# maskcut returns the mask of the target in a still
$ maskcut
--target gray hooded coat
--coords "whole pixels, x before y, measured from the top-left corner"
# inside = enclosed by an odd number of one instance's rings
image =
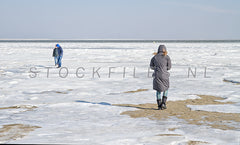
[[[164,45],[160,45],[158,49],[158,53],[152,58],[150,64],[150,68],[154,70],[153,77],[153,89],[157,91],[162,92],[168,90],[169,86],[169,77],[170,75],[168,71],[169,70],[171,69],[171,60],[169,56],[168,55],[164,56],[163,51],[164,48],[166,51],[166,47]]]

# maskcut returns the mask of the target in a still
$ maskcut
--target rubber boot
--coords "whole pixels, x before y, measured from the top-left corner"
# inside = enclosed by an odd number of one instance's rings
[[[161,108],[162,104],[161,99],[158,99],[157,102],[158,106],[158,110],[161,110],[162,106]]]
[[[165,96],[162,97],[162,103],[161,107],[162,111],[163,109],[167,109],[166,105],[167,97]]]

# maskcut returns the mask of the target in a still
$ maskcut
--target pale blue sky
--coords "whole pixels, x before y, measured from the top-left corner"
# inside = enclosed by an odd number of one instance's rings
[[[192,39],[240,39],[240,0],[0,0],[0,39]]]

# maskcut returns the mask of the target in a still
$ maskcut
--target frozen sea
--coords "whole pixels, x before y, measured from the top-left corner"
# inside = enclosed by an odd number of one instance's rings
[[[208,126],[189,125],[182,120],[175,118],[159,121],[146,118],[132,118],[120,113],[129,110],[137,110],[133,108],[114,106],[111,104],[131,104],[156,103],[155,93],[152,89],[152,84],[151,71],[149,72],[149,66],[150,60],[160,43],[140,42],[107,42],[103,43],[97,42],[60,42],[64,52],[62,69],[56,69],[51,52],[57,42],[0,42],[0,103],[1,107],[19,106],[38,107],[28,111],[26,107],[15,109],[0,109],[0,126],[11,124],[23,124],[42,127],[28,133],[25,137],[13,140],[0,137],[0,143],[54,143],[99,144],[173,144],[187,144],[189,140],[207,142],[211,144],[240,144],[240,130],[225,130],[215,129]],[[232,101],[236,104],[228,104],[223,107],[221,105],[189,106],[193,109],[231,113],[240,113],[240,86],[233,83],[223,81],[224,79],[236,82],[240,82],[240,42],[201,42],[197,43],[177,42],[165,42],[168,52],[172,60],[172,69],[170,72],[170,85],[168,100],[183,100],[191,98],[197,98],[196,94],[211,95],[227,98],[223,101]],[[133,93],[125,93],[123,92],[137,90],[138,89],[149,89],[145,91]],[[156,136],[159,134],[179,134],[183,136]],[[191,72],[189,74],[189,68],[194,72],[196,67],[196,76],[194,77]],[[168,128],[179,128],[173,131],[169,131]]]

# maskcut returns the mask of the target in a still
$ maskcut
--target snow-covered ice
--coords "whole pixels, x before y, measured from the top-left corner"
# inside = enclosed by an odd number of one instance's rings
[[[120,112],[137,109],[125,107],[115,106],[111,104],[130,104],[155,103],[155,91],[152,90],[152,78],[148,76],[148,69],[150,61],[159,44],[153,43],[60,43],[64,50],[63,63],[63,67],[60,74],[64,75],[67,70],[69,75],[65,78],[59,77],[59,69],[54,68],[54,61],[52,57],[52,50],[55,44],[50,42],[40,43],[9,43],[0,42],[0,103],[1,107],[19,106],[26,105],[38,107],[31,110],[26,108],[12,109],[0,109],[0,125],[13,124],[27,124],[41,127],[30,133],[25,137],[14,140],[1,140],[0,143],[67,143],[90,144],[187,144],[189,140],[207,142],[211,144],[239,144],[240,136],[240,130],[226,130],[214,129],[208,126],[202,126],[186,124],[182,120],[175,118],[160,121],[143,118],[134,119],[124,115],[120,115]],[[194,105],[187,106],[194,110],[201,110],[231,113],[240,113],[240,85],[222,81],[225,79],[239,81],[240,75],[240,43],[165,43],[173,64],[171,72],[169,95],[168,100],[172,101],[198,98],[197,94],[206,95],[211,95],[226,98],[225,102],[230,101],[236,102],[236,104],[194,106]],[[194,72],[196,67],[196,79],[192,75],[188,78],[189,67]],[[133,93],[125,93],[123,92],[136,90],[139,89],[149,89],[145,91]],[[178,134],[182,136],[156,136],[159,134]],[[30,72],[31,67],[33,71],[39,71],[33,79],[29,76],[36,74]],[[84,75],[83,78],[77,78],[76,72],[80,66],[79,75]],[[100,79],[97,73],[92,72],[99,68]],[[179,128],[170,132],[168,128]],[[125,67],[125,77],[122,75]],[[110,66],[112,72],[109,77]]]

